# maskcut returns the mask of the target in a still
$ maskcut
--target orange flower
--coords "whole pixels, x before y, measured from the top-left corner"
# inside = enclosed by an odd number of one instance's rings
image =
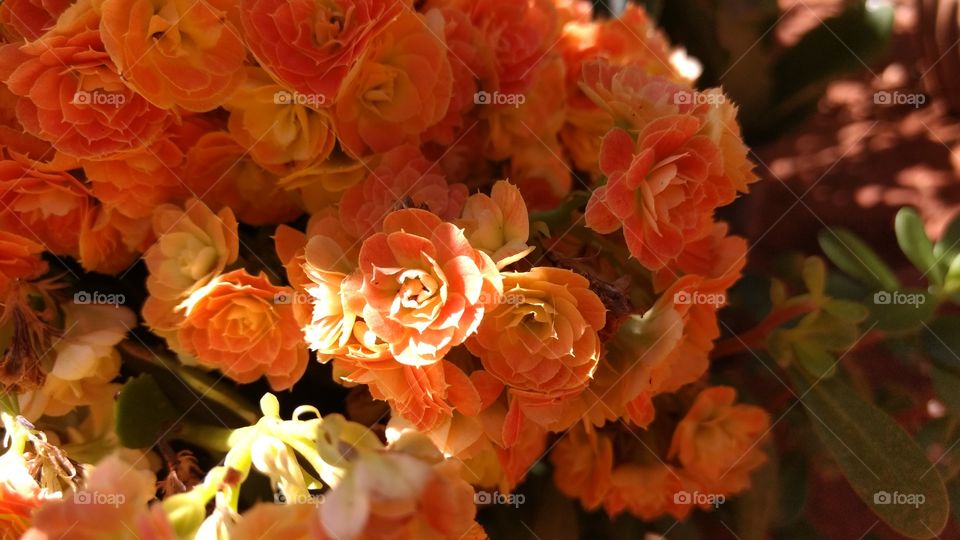
[[[106,50],[127,82],[152,103],[166,110],[177,105],[189,111],[208,111],[221,105],[243,80],[245,73],[242,67],[247,53],[238,31],[217,6],[204,0],[168,0],[157,2],[146,0],[95,0],[102,15],[99,28]]]
[[[29,526],[32,512],[41,504],[37,498],[23,496],[17,491],[0,482],[0,540],[14,540],[19,539]]]
[[[365,180],[349,189],[343,194],[340,205],[340,218],[346,231],[356,238],[365,238],[380,230],[384,217],[390,212],[402,206],[411,206],[429,210],[444,219],[452,219],[460,213],[468,194],[466,186],[462,184],[449,185],[436,166],[426,160],[415,146],[407,145],[394,149],[384,154],[378,167],[369,174]]]
[[[769,415],[759,407],[734,403],[736,399],[736,391],[733,387],[717,386],[702,390],[686,415],[677,426],[670,445],[669,457],[678,459],[688,474],[714,492],[729,493],[740,491],[750,486],[749,474],[767,459],[758,444],[768,429],[770,422]]]
[[[79,261],[85,270],[109,274],[118,274],[133,265],[138,259],[139,255],[149,247],[153,238],[150,220],[145,218],[137,220],[131,219],[107,207],[98,206],[88,212],[80,230],[79,243]]]
[[[294,219],[302,212],[295,193],[288,192],[278,187],[278,178],[260,167],[252,160],[245,149],[224,132],[216,131],[204,134],[189,151],[184,175],[191,190],[199,197],[212,207],[230,207],[240,221],[253,225],[286,222]]]
[[[682,491],[684,487],[682,479],[673,468],[659,463],[640,465],[633,463],[619,466],[613,472],[611,478],[611,486],[604,500],[604,507],[609,516],[613,517],[626,510],[635,516],[647,521],[652,521],[668,513],[678,520],[683,519],[689,514],[691,507],[687,505],[682,505],[675,502],[676,494]]]
[[[491,92],[495,90],[507,94],[523,93],[527,91],[532,80],[530,76],[534,69],[544,58],[549,49],[554,45],[559,31],[559,16],[551,0],[522,0],[514,2],[504,2],[497,0],[437,0],[428,3],[428,8],[437,5],[450,5],[468,14],[474,24],[481,32],[481,45],[488,62],[492,62],[491,77],[483,82],[484,89]]]
[[[162,205],[155,210],[153,218],[153,231],[158,241],[143,255],[149,272],[147,288],[153,298],[175,305],[194,291],[205,285],[238,257],[239,244],[236,221],[231,210],[225,207],[217,215],[201,202],[194,199],[187,202],[183,208],[172,205]]]
[[[460,478],[460,463],[448,460],[433,466],[410,455],[392,452],[362,457],[345,478],[327,495],[319,510],[322,531],[330,537],[345,540],[383,540],[397,538],[428,538],[440,540],[452,540],[485,538],[481,528],[474,522],[476,511],[473,488]]]
[[[142,148],[153,142],[167,126],[172,114],[154,106],[124,84],[113,62],[104,50],[97,24],[98,19],[84,0],[75,4],[60,17],[57,27],[36,41],[21,45],[6,45],[0,53],[0,77],[14,94],[21,97],[17,105],[17,115],[26,132],[52,143],[58,149],[73,156],[87,158],[106,158],[123,151]]]
[[[629,252],[650,270],[657,270],[668,264],[681,253],[685,244],[704,235],[709,229],[714,209],[734,192],[722,174],[722,160],[718,147],[708,138],[696,134],[702,125],[694,116],[676,115],[656,119],[641,131],[636,143],[626,131],[617,128],[604,137],[600,161],[601,170],[609,176],[607,184],[596,189],[590,199],[585,214],[587,226],[602,234],[612,233],[622,227]]]
[[[248,47],[263,67],[285,85],[304,94],[315,95],[329,105],[333,103],[347,74],[366,52],[369,42],[402,11],[409,8],[409,1],[373,0],[335,0],[324,2],[305,0],[242,0],[241,5],[242,23]]]
[[[0,230],[0,298],[5,300],[14,283],[18,280],[28,280],[38,277],[47,271],[48,265],[39,257],[44,250],[42,245],[10,231]]]
[[[14,159],[0,161],[0,224],[5,229],[38,241],[54,254],[77,256],[79,248],[79,232],[92,201],[86,187],[69,173],[14,155]]]
[[[509,386],[527,392],[553,397],[565,397],[582,391],[588,383],[599,360],[601,345],[597,333],[605,324],[605,306],[591,290],[587,279],[569,270],[550,267],[536,267],[527,272],[503,273],[504,295],[497,306],[484,316],[475,336],[467,344],[473,353],[480,357],[485,369]]]
[[[129,218],[141,218],[150,216],[154,208],[165,203],[182,203],[188,196],[187,186],[177,176],[178,167],[184,156],[180,149],[168,139],[162,139],[150,148],[126,154],[116,159],[95,161],[82,161],[83,169],[90,184],[93,195],[111,209]]]
[[[460,344],[476,330],[486,308],[499,297],[502,290],[501,279],[494,263],[487,255],[471,247],[462,230],[427,211],[416,209],[404,209],[388,215],[384,221],[383,231],[368,238],[362,245],[359,258],[363,282],[361,293],[366,301],[362,314],[371,331],[388,344],[391,352],[399,362],[409,365],[424,365],[439,361],[452,347]]]
[[[444,42],[443,17],[435,10],[423,15],[405,9],[372,44],[362,63],[347,76],[337,97],[335,116],[340,141],[346,150],[355,156],[362,156],[372,152],[382,152],[405,143],[417,143],[423,130],[443,119],[449,106],[452,90],[452,74]]]
[[[570,192],[573,186],[573,180],[570,166],[561,156],[565,154],[563,148],[554,141],[547,146],[538,142],[521,146],[513,153],[509,169],[509,175],[516,183],[530,209],[535,210],[548,210],[556,208]]]
[[[727,234],[729,229],[725,222],[717,222],[706,236],[686,244],[683,251],[671,265],[654,273],[653,282],[656,290],[663,290],[670,286],[680,275],[691,274],[702,276],[704,281],[699,286],[700,292],[721,294],[731,287],[739,278],[746,263],[747,243],[744,238]]]
[[[458,223],[464,228],[466,236],[472,245],[490,255],[500,269],[521,259],[534,249],[526,244],[529,237],[529,221],[527,208],[519,190],[507,181],[502,180],[495,183],[489,196],[479,193],[470,196],[465,203],[461,218]]]
[[[563,436],[551,452],[550,459],[554,466],[554,480],[559,491],[569,497],[578,498],[586,509],[591,510],[600,506],[610,488],[613,465],[613,447],[611,439],[591,429],[587,429],[581,424],[574,427]]]
[[[185,308],[184,319],[177,333],[177,339],[184,352],[194,357],[200,365],[219,370],[232,379],[245,385],[265,375],[273,390],[289,389],[304,373],[308,359],[307,350],[301,343],[302,337],[289,303],[279,303],[290,296],[290,288],[273,286],[265,275],[251,276],[243,270],[236,270],[217,277],[207,285],[196,291],[184,302]]]
[[[300,94],[290,92],[275,82],[261,69],[249,69],[247,80],[227,103],[230,114],[228,125],[229,132],[241,146],[247,148],[256,163],[275,174],[283,176],[322,162],[328,158],[333,150],[336,138],[331,119],[325,111],[318,109],[323,105]]]
[[[147,503],[155,496],[156,484],[153,473],[139,469],[124,461],[115,453],[100,461],[89,477],[83,490],[59,500],[47,500],[34,514],[31,527],[22,538],[30,540],[45,540],[51,538],[103,539],[131,537],[137,521],[147,513]]]
[[[31,41],[37,39],[50,27],[54,25],[59,15],[69,7],[72,2],[71,0],[6,0],[0,6],[0,24],[6,27],[11,28],[26,41]],[[9,39],[10,42],[19,41],[15,39]]]

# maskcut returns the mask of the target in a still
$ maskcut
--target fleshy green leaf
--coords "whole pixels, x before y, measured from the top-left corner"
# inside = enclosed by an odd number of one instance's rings
[[[798,364],[810,374],[817,378],[825,377],[829,377],[835,374],[836,370],[837,359],[817,344],[807,341],[802,340],[793,343],[793,351]]]
[[[910,261],[934,283],[939,285],[943,284],[943,270],[938,264],[934,251],[933,246],[924,229],[923,224],[917,212],[912,208],[906,207],[899,210],[895,220],[895,230],[898,243],[901,249]]]
[[[180,416],[178,412],[163,392],[153,377],[149,375],[141,375],[129,380],[122,388],[116,403],[116,430],[122,445],[129,448],[147,448],[153,446]]]
[[[874,289],[887,290],[895,290],[901,285],[893,272],[869,246],[855,234],[846,229],[836,228],[821,231],[818,237],[821,248],[828,259],[842,271]]]
[[[836,378],[824,379],[812,385],[808,377],[797,371],[792,371],[792,379],[808,411],[814,431],[833,457],[857,494],[882,520],[899,533],[910,538],[933,538],[943,530],[949,517],[950,507],[946,489],[938,471],[926,458],[923,452],[913,439],[883,411],[859,398],[850,387]]]

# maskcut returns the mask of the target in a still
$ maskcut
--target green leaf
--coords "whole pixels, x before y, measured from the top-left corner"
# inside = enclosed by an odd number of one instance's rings
[[[928,324],[921,336],[921,345],[923,349],[932,359],[943,367],[956,371],[960,374],[960,315],[945,315]]]
[[[914,330],[933,317],[938,304],[936,297],[924,290],[912,288],[892,291],[877,291],[869,300],[871,318],[875,321],[877,329],[885,331],[895,331]]]
[[[883,411],[859,398],[850,387],[836,378],[824,379],[813,385],[802,372],[791,371],[791,376],[809,413],[811,423],[817,436],[833,457],[857,494],[883,521],[900,534],[912,538],[931,538],[937,536],[946,526],[950,511],[946,489],[938,471],[926,458],[923,452],[913,439]],[[922,499],[923,504],[910,504]]]
[[[945,228],[934,248],[934,254],[938,257],[945,257],[950,260],[960,254],[960,213],[958,213],[949,223]]]
[[[943,282],[943,270],[939,265],[933,249],[933,245],[925,232],[922,221],[914,208],[904,207],[898,211],[895,221],[895,230],[898,243],[901,249],[910,261],[934,283],[941,286]]]
[[[885,290],[895,290],[901,285],[893,272],[869,246],[855,234],[847,229],[836,228],[822,230],[818,236],[820,247],[829,260],[845,273],[876,289]]]
[[[116,403],[116,430],[122,445],[128,448],[147,448],[153,446],[180,416],[179,412],[175,409],[152,376],[142,375],[128,381],[121,390]]]
[[[836,370],[837,359],[817,344],[806,340],[802,340],[793,343],[793,351],[799,365],[811,375],[817,378],[830,377],[835,374]]]

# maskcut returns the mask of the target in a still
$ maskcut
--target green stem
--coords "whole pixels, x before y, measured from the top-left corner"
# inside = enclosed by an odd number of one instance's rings
[[[230,439],[236,431],[216,426],[201,425],[188,422],[184,422],[177,433],[176,438],[202,447],[208,450],[225,453],[231,450]]]
[[[530,213],[529,217],[530,223],[542,222],[546,224],[553,234],[558,230],[564,230],[570,226],[571,222],[571,216],[573,212],[585,206],[590,197],[591,193],[586,191],[578,190],[570,193],[568,197],[556,208],[551,210]]]

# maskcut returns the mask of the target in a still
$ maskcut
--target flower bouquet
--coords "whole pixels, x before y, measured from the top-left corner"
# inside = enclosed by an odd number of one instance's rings
[[[738,396],[738,377],[711,378],[711,359],[766,346],[817,356],[774,330],[786,322],[854,330],[863,313],[823,293],[823,263],[812,258],[803,265],[807,293],[791,298],[781,286],[768,319],[739,334],[717,318],[746,263],[747,243],[716,215],[757,181],[736,121],[737,108],[720,89],[694,90],[695,64],[659,32],[641,7],[629,6],[617,17],[597,18],[584,0],[5,0],[0,7],[0,308],[0,415],[5,436],[0,466],[0,538],[172,538],[449,539],[504,537],[496,517],[546,498],[637,523],[678,523],[713,512],[749,489],[759,468],[769,466],[771,415]],[[514,533],[525,534],[523,519],[513,518]]]

